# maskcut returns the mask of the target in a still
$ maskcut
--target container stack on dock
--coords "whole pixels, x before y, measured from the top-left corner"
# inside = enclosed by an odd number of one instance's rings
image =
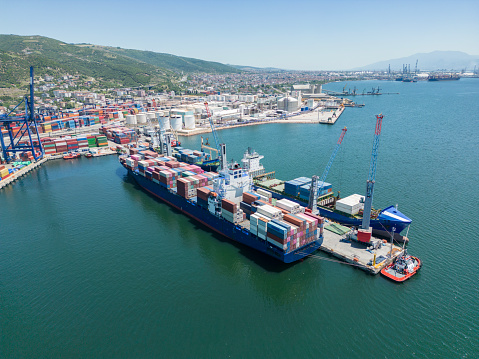
[[[97,147],[108,147],[108,141],[106,136],[105,136],[100,135],[96,137],[97,145]]]
[[[55,143],[56,153],[60,153],[67,152],[68,150],[67,144],[66,140],[60,139],[56,140],[54,140]]]
[[[97,147],[96,146],[96,137],[91,135],[87,136],[88,147],[91,148]]]
[[[135,131],[126,127],[122,126],[114,125],[105,125],[100,128],[100,132],[104,134],[109,140],[114,142],[118,144],[127,144],[133,142],[137,140],[137,135]]]
[[[0,180],[8,178],[11,172],[3,165],[0,165]]]
[[[77,139],[68,139],[66,140],[67,146],[67,151],[69,152],[78,150],[78,143]]]

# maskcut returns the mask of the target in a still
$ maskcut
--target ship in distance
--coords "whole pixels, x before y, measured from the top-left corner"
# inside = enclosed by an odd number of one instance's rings
[[[459,80],[460,78],[461,77],[457,74],[432,74],[428,76],[428,81],[442,81],[455,80]]]

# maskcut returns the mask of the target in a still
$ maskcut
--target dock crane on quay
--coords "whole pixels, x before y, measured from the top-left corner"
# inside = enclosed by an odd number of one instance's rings
[[[334,160],[336,156],[345,135],[347,131],[347,127],[344,127],[341,132],[340,136],[327,165],[323,172],[323,173],[320,179],[318,176],[312,176],[312,180],[310,190],[310,194],[309,198],[308,207],[314,215],[319,213],[317,206],[318,198],[321,191],[324,186],[324,183]]]
[[[155,129],[149,117],[147,115],[147,124],[148,122],[147,130],[151,135],[151,146],[154,151],[159,147],[160,154],[167,156],[171,156],[172,154],[171,141],[172,143],[171,134],[167,133],[163,127],[162,129],[161,123],[157,117],[159,127],[156,132]]]
[[[0,133],[0,140],[3,156],[7,163],[12,160],[11,154],[15,155],[18,152],[31,152],[35,160],[42,158],[44,154],[43,147],[41,142],[36,120],[39,115],[35,115],[34,110],[34,82],[33,67],[30,67],[30,97],[25,96],[23,100],[8,113],[0,116],[0,126],[4,126],[8,134],[9,142],[8,146],[5,142],[3,134]],[[24,101],[25,105],[25,114],[20,116],[10,116],[10,114],[18,108]],[[20,128],[15,130],[11,127],[16,123],[20,123]],[[37,138],[35,141],[33,138],[31,129],[35,129]],[[28,139],[27,143],[22,143],[22,138],[28,135]]]
[[[220,143],[219,138],[212,119],[211,113],[209,109],[208,104],[206,101],[204,104],[206,109],[207,115],[213,135],[217,151],[219,158],[220,165],[218,171],[227,169],[227,168],[226,145],[224,143]]]
[[[361,226],[358,230],[357,235],[357,240],[361,242],[368,243],[370,242],[372,234],[372,229],[370,225],[372,204],[375,180],[376,174],[377,160],[379,145],[383,116],[384,115],[380,114],[376,116],[376,122],[374,138],[371,157],[369,173],[366,189],[366,194],[364,204],[363,217]]]

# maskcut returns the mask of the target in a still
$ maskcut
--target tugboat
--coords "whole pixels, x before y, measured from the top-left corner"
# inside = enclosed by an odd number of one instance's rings
[[[381,274],[388,278],[396,282],[404,282],[415,274],[420,269],[422,264],[419,258],[412,256],[408,255],[405,249],[403,254],[397,257],[395,261],[387,266],[381,270]]]
[[[67,160],[68,159],[73,159],[78,158],[82,155],[80,153],[76,152],[69,152],[69,153],[63,156],[63,159]]]

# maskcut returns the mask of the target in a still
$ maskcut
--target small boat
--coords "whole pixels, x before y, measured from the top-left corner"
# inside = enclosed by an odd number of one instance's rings
[[[76,152],[71,152],[63,156],[63,159],[73,159],[78,158],[82,155],[80,153]]]
[[[87,152],[83,155],[87,158],[92,158],[93,156],[94,155],[90,152]]]
[[[406,250],[404,253],[396,258],[394,262],[388,265],[381,270],[381,274],[390,279],[396,282],[404,282],[415,274],[420,269],[422,264],[419,258],[413,256],[407,255]]]

